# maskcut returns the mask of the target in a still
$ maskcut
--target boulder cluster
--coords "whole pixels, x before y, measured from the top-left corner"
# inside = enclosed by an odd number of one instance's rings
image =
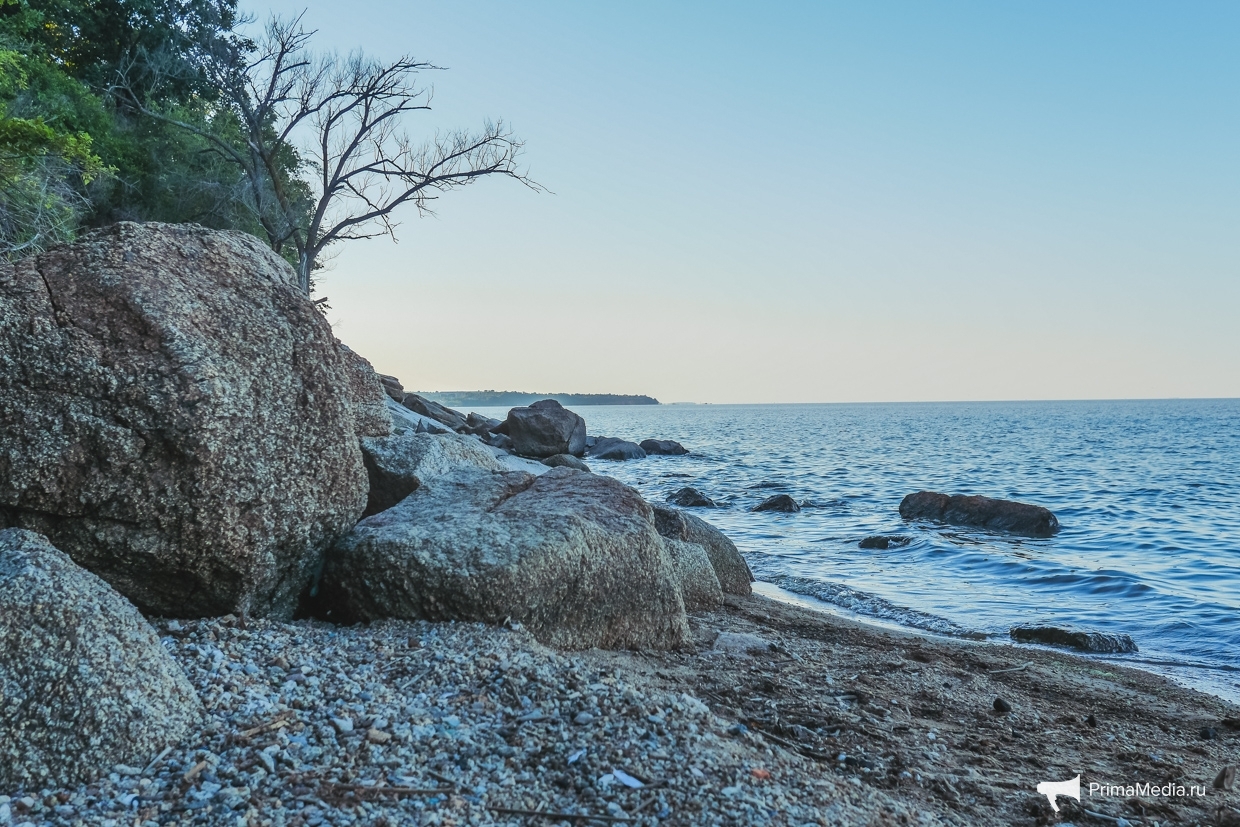
[[[725,593],[748,595],[752,577],[736,546],[711,525],[671,507],[650,505],[634,490],[582,463],[589,442],[583,418],[550,399],[512,410],[503,422],[452,410],[410,392],[336,340],[284,261],[249,236],[191,226],[121,223],[41,255],[0,268],[0,785],[40,786],[85,781],[117,764],[140,764],[185,736],[201,714],[199,701],[141,613],[170,617],[265,616],[284,620],[300,613],[343,622],[387,618],[478,621],[525,626],[542,642],[559,647],[674,648],[688,641],[687,609],[719,605]],[[640,446],[613,440],[596,457],[687,453],[677,442],[648,440]]]

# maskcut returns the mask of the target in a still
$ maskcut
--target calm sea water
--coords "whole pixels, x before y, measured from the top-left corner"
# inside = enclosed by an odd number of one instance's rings
[[[1003,640],[1014,623],[1042,622],[1131,634],[1142,651],[1121,658],[1231,699],[1240,699],[1240,400],[1169,400],[1165,401],[608,407],[581,408],[591,433],[637,440],[650,437],[679,440],[692,454],[624,462],[589,460],[594,471],[610,474],[657,500],[689,484],[722,503],[719,509],[694,509],[736,541],[759,579],[852,614],[941,634],[982,634]],[[1001,497],[1044,505],[1057,514],[1063,529],[1051,539],[1032,539],[902,520],[897,507],[906,494],[923,489]],[[752,513],[750,508],[774,493],[787,493],[811,506],[796,514]],[[883,551],[859,549],[858,540],[877,533],[911,536],[910,544]]]

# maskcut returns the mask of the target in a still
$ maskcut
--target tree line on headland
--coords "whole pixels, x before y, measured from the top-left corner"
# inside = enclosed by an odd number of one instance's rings
[[[658,399],[645,395],[601,394],[542,394],[508,391],[485,390],[480,391],[420,392],[421,396],[449,407],[514,407],[527,406],[538,400],[552,399],[564,405],[659,405]]]
[[[395,212],[406,204],[425,214],[441,194],[490,175],[513,178],[536,190],[541,189],[517,166],[523,145],[502,122],[487,122],[477,130],[440,131],[427,141],[415,141],[405,129],[409,115],[430,110],[430,91],[418,78],[438,67],[405,55],[386,63],[356,51],[346,55],[314,52],[301,19],[273,19],[257,32],[237,10],[236,0],[0,0],[0,256],[13,260],[73,239],[80,230],[122,220],[199,223],[211,228],[245,231],[262,239],[296,269],[301,290],[309,296],[325,252],[339,242],[395,234]]]

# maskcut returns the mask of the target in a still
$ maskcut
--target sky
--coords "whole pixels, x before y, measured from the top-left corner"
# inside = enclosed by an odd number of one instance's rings
[[[488,180],[442,197],[432,218],[400,212],[399,243],[381,239],[343,243],[320,282],[337,336],[409,389],[651,394],[665,402],[830,402],[1109,398],[1240,397],[1240,48],[1240,4],[1112,2],[603,3],[382,0],[287,2],[246,7],[259,17],[305,13],[317,48],[392,58],[408,53],[446,68],[423,76],[434,88],[434,109],[407,123],[415,138],[503,118],[526,144],[522,164],[548,192],[533,192],[510,180]]]

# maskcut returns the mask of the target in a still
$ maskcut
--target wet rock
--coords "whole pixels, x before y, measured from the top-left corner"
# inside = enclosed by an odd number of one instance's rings
[[[688,640],[688,628],[678,574],[656,529],[650,508],[636,492],[612,478],[555,467],[538,478],[523,472],[490,473],[469,468],[427,481],[396,506],[360,522],[330,553],[323,577],[325,603],[333,607],[333,618],[360,620],[390,618],[481,621],[498,625],[507,619],[527,627],[542,643],[563,648],[670,648]]]
[[[387,394],[377,374],[369,362],[342,343],[339,347],[344,368],[343,379],[352,406],[356,434],[360,437],[382,437],[390,435],[393,431],[392,417],[387,408]]]
[[[992,704],[994,711],[1001,714],[1005,714],[1011,712],[1012,708],[1011,704],[1001,697],[996,697]]]
[[[135,607],[96,576],[84,570],[40,535],[17,529],[0,530],[0,790],[51,788],[91,780],[119,764],[145,765],[159,751],[180,741],[200,718],[203,710],[193,687],[162,646],[155,633]]]
[[[973,526],[1035,537],[1048,537],[1059,531],[1059,523],[1054,514],[1044,507],[981,496],[951,495],[924,491],[905,496],[899,507],[900,515],[907,520],[928,520],[963,526]]]
[[[619,439],[601,436],[589,450],[589,454],[592,458],[615,461],[622,461],[645,458],[647,453],[636,443]]]
[[[365,507],[367,483],[357,442],[356,399],[349,387],[357,366],[349,366],[325,319],[299,290],[291,267],[252,236],[186,225],[124,223],[86,234],[77,242],[0,268],[0,505],[0,524],[35,530],[148,612],[183,616],[219,615],[246,609],[253,615],[289,616],[327,547],[352,526]]]
[[[790,495],[784,494],[776,494],[764,500],[758,505],[751,510],[755,512],[771,512],[794,513],[801,511],[801,506]]]
[[[667,496],[667,502],[682,507],[704,507],[713,508],[717,507],[717,503],[693,487],[684,487]]]
[[[369,479],[369,496],[364,516],[369,516],[391,508],[410,494],[427,479],[443,475],[464,467],[476,468],[491,471],[502,471],[506,469],[493,454],[471,437],[454,434],[435,435],[422,433],[407,433],[402,435],[380,438],[361,439],[362,452]]]
[[[696,516],[673,507],[652,503],[657,530],[662,537],[698,544],[706,550],[724,593],[745,596],[750,596],[754,579],[745,560],[733,542],[718,529]]]
[[[559,454],[541,460],[542,464],[552,467],[566,467],[581,471],[589,472],[590,468],[585,462],[578,458],[568,454]]]
[[[882,535],[866,537],[858,543],[859,548],[864,549],[869,549],[886,550],[892,547],[897,547],[906,545],[911,542],[911,538],[906,536],[898,535]]]
[[[1010,629],[1010,637],[1017,642],[1026,643],[1037,643],[1069,647],[1083,651],[1099,653],[1128,653],[1140,651],[1130,635],[1083,631],[1047,626],[1021,626]]]
[[[584,419],[553,400],[543,400],[526,407],[517,407],[510,410],[505,421],[507,435],[511,438],[514,452],[522,456],[539,459],[560,454],[567,454],[579,457],[586,451],[586,427]]]
[[[467,430],[468,424],[466,416],[455,410],[433,401],[415,393],[406,393],[400,403],[410,410],[441,423],[453,431],[461,432]]]
[[[1213,782],[1213,787],[1220,790],[1229,791],[1233,788],[1237,772],[1236,766],[1227,766],[1220,771]]]
[[[723,603],[723,594],[719,580],[706,549],[699,544],[668,538],[662,538],[675,570],[686,609],[695,610],[715,608]]]
[[[688,449],[684,448],[680,443],[670,440],[645,439],[640,443],[640,447],[644,450],[647,455],[684,455],[689,453]]]

